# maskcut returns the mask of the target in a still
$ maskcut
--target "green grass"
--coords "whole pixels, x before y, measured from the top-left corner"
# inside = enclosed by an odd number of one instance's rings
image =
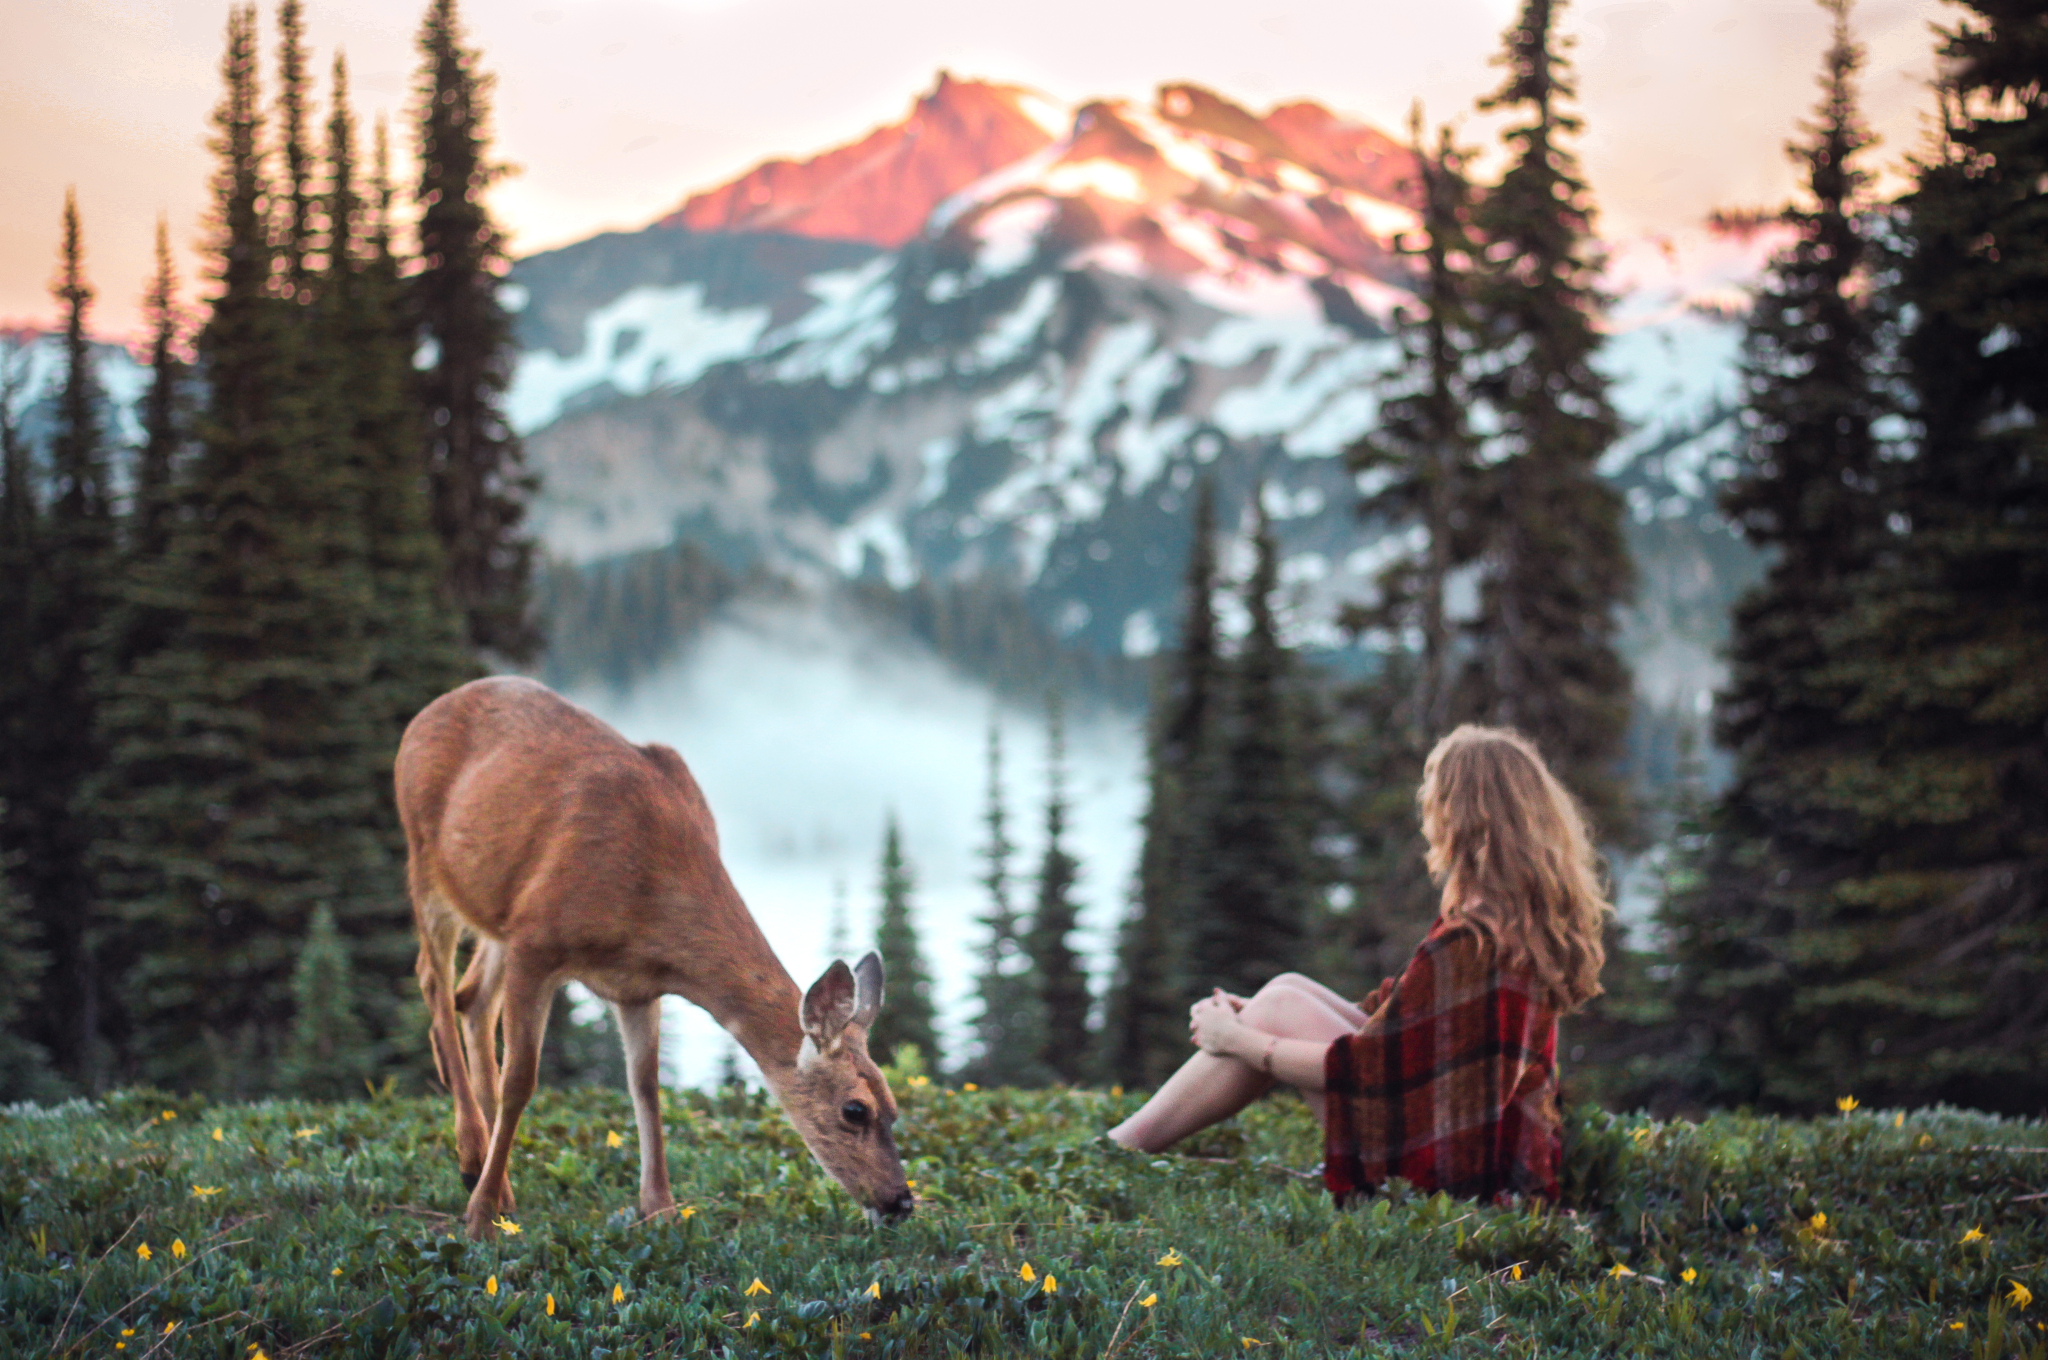
[[[0,1354],[249,1357],[253,1354],[631,1356],[1245,1355],[1317,1355],[2048,1356],[2048,1126],[1945,1111],[1863,1112],[1813,1123],[1723,1115],[1697,1125],[1582,1116],[1569,1160],[1578,1212],[1498,1209],[1398,1192],[1341,1212],[1303,1171],[1320,1157],[1314,1123],[1296,1101],[1268,1101],[1174,1156],[1121,1154],[1092,1139],[1136,1102],[1104,1092],[966,1093],[929,1085],[905,1092],[898,1134],[923,1206],[906,1224],[874,1230],[811,1162],[780,1113],[755,1095],[672,1097],[667,1132],[678,1199],[696,1211],[682,1223],[632,1223],[637,1156],[623,1092],[545,1092],[523,1121],[514,1176],[522,1232],[482,1246],[451,1237],[462,1202],[443,1099],[213,1106],[136,1091],[90,1105],[0,1113]],[[2041,1297],[2030,1309],[2006,1303],[2015,1281]]]

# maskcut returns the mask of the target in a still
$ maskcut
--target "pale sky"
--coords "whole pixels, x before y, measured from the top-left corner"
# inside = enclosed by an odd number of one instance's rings
[[[1308,97],[1401,135],[1410,101],[1422,98],[1432,120],[1462,119],[1470,140],[1484,144],[1491,127],[1470,109],[1498,80],[1490,63],[1514,0],[1039,0],[1028,6],[932,0],[468,0],[468,36],[496,77],[495,152],[522,170],[493,191],[493,206],[520,254],[567,243],[604,229],[638,228],[684,199],[773,155],[809,155],[900,117],[938,71],[1034,86],[1067,102],[1096,97],[1146,99],[1161,81],[1192,79],[1257,110]],[[227,10],[221,0],[0,0],[0,322],[47,323],[55,311],[49,295],[65,186],[78,190],[100,334],[124,337],[136,327],[158,214],[167,214],[188,297],[202,287],[195,275],[212,160],[206,148]],[[1812,0],[1579,0],[1567,10],[1587,131],[1579,144],[1610,239],[1693,228],[1713,207],[1779,202],[1794,184],[1782,147],[1812,107],[1827,18]],[[1955,21],[1942,0],[1862,0],[1853,22],[1869,49],[1863,103],[1883,142],[1869,163],[1892,168],[1922,143],[1933,66],[1930,21]],[[421,0],[306,0],[308,34],[323,100],[333,51],[346,49],[358,116],[389,115],[401,150]],[[274,4],[261,12],[267,98],[273,95]]]

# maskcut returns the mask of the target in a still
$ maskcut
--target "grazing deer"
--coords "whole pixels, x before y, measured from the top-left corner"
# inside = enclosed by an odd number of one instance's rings
[[[560,984],[574,978],[611,1004],[621,1032],[642,1157],[638,1209],[647,1217],[674,1209],[663,1144],[658,1085],[658,1009],[661,996],[676,993],[707,1010],[748,1052],[813,1155],[877,1220],[907,1215],[914,1203],[890,1132],[898,1111],[886,1081],[867,1053],[867,1032],[882,1005],[883,969],[872,952],[854,969],[837,960],[801,995],[733,886],[721,861],[713,816],[696,782],[674,750],[631,744],[595,717],[531,680],[492,677],[465,685],[430,703],[408,726],[395,763],[397,802],[408,844],[408,885],[420,947],[417,965],[438,1072],[454,1098],[459,1167],[470,1196],[464,1220],[471,1238],[491,1236],[493,1219],[514,1210],[507,1165],[518,1120],[536,1085],[541,1044],[552,1000]],[[479,939],[459,986],[454,973],[457,945],[466,931]],[[501,1023],[505,1050],[501,1074],[495,1047]]]

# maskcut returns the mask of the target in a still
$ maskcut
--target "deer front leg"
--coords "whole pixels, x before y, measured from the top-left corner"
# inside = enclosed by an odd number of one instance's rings
[[[430,1040],[438,1072],[453,1099],[459,1174],[466,1191],[475,1189],[484,1162],[490,1127],[477,1099],[460,1033],[460,1023],[454,1002],[452,961],[457,934],[451,919],[442,912],[421,912],[420,921],[421,949],[415,971],[430,1018]]]
[[[634,1104],[641,1161],[641,1178],[638,1208],[644,1219],[675,1210],[666,1164],[660,1101],[659,1060],[660,1002],[658,998],[644,1002],[612,1006],[622,1037],[629,1090]]]
[[[493,1235],[493,1219],[515,1211],[509,1179],[509,1157],[519,1120],[536,1087],[541,1048],[552,1000],[553,978],[523,966],[514,958],[504,967],[499,998],[505,1037],[505,1056],[490,1147],[481,1176],[471,1196],[464,1218],[469,1237],[479,1240]]]

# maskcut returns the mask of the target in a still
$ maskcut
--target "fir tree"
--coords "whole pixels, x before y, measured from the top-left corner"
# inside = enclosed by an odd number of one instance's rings
[[[2041,417],[2048,405],[2048,106],[2048,34],[2035,7],[1983,0],[1944,36],[1946,139],[1907,195],[1898,300],[1907,324],[1901,354],[1918,434],[1906,457],[1879,463],[1885,525],[1824,636],[1837,737],[1783,773],[1774,882],[1789,913],[1777,953],[1795,991],[1793,1014],[1766,1039],[1762,1086],[1772,1103],[1809,1106],[1836,1089],[1856,1089],[1874,1103],[1943,1100],[2008,1111],[2038,1110],[2048,1097],[2048,686],[2048,440]]]
[[[514,661],[532,658],[540,644],[529,606],[533,545],[522,524],[534,481],[525,471],[523,451],[502,410],[513,359],[512,327],[498,297],[505,241],[482,202],[482,194],[504,170],[488,161],[487,117],[491,80],[478,69],[477,53],[463,45],[455,0],[431,0],[417,44],[424,62],[418,85],[419,271],[410,279],[414,316],[431,358],[419,376],[419,399],[426,416],[424,444],[435,528],[443,546],[450,600],[463,612],[470,644]]]
[[[355,1006],[356,987],[347,944],[338,931],[332,911],[324,903],[315,909],[291,979],[294,1008],[289,1046],[280,1065],[280,1086],[307,1098],[333,1100],[356,1095],[372,1069],[371,1045]]]
[[[12,884],[19,865],[15,856],[0,855],[0,1102],[48,1098],[62,1091],[50,1068],[47,1051],[29,1036],[26,1015],[36,997],[48,960],[35,946],[36,930]]]
[[[39,676],[32,662],[36,658],[37,604],[42,582],[37,569],[40,510],[36,472],[20,422],[20,408],[27,384],[29,343],[22,335],[0,333],[0,654],[21,661],[0,667],[0,856],[13,862],[10,847],[20,843],[30,828],[10,815],[8,801],[32,780],[29,737]],[[39,989],[48,958],[38,950],[17,995],[26,998]],[[28,912],[26,897],[18,893],[13,899],[17,913]],[[23,931],[35,935],[34,922],[23,916]]]
[[[1045,1039],[1039,992],[1011,898],[1013,878],[1011,859],[1017,849],[1008,836],[1008,815],[1004,799],[1000,729],[993,717],[989,724],[987,752],[987,801],[983,817],[987,838],[982,850],[987,867],[980,881],[989,894],[990,910],[979,922],[988,932],[975,992],[981,1008],[974,1021],[974,1053],[959,1076],[982,1085],[1027,1087],[1044,1084],[1045,1070],[1038,1059]]]
[[[1043,1027],[1040,1061],[1063,1082],[1077,1083],[1085,1072],[1090,1040],[1087,1022],[1090,999],[1086,975],[1069,938],[1078,923],[1078,906],[1073,897],[1080,866],[1064,845],[1069,808],[1065,787],[1063,713],[1056,695],[1048,704],[1046,840],[1038,875],[1036,907],[1025,939]]]
[[[1601,838],[1620,842],[1632,833],[1632,816],[1620,769],[1630,704],[1630,675],[1615,649],[1616,611],[1633,584],[1619,495],[1598,476],[1598,461],[1620,430],[1603,377],[1591,363],[1601,340],[1590,196],[1566,141],[1582,124],[1564,107],[1574,94],[1554,26],[1563,0],[1527,0],[1506,37],[1507,82],[1480,107],[1522,115],[1505,133],[1513,162],[1473,211],[1488,262],[1473,299],[1484,344],[1475,364],[1477,391],[1499,431],[1489,439],[1483,461],[1492,464],[1485,506],[1479,617],[1472,624],[1476,655],[1464,669],[1455,713],[1513,727],[1533,739],[1559,777],[1585,805]]]
[[[160,580],[174,624],[165,643],[112,683],[101,724],[110,757],[96,799],[110,822],[99,859],[128,938],[140,945],[125,991],[140,1076],[165,1084],[241,1093],[266,1086],[285,1047],[292,1011],[291,978],[315,908],[326,903],[344,934],[392,913],[399,882],[375,778],[376,724],[360,702],[370,675],[364,624],[373,600],[366,573],[360,481],[311,354],[318,341],[305,298],[282,296],[266,219],[254,11],[231,11],[218,130],[212,275],[220,288],[197,340],[207,397]]]
[[[88,860],[93,817],[83,789],[100,760],[91,672],[108,611],[116,564],[112,491],[104,436],[105,398],[98,381],[86,322],[93,291],[84,276],[82,234],[74,196],[67,193],[59,272],[52,289],[64,312],[64,368],[48,470],[47,504],[34,517],[33,551],[21,587],[28,593],[26,681],[15,732],[14,775],[3,794],[10,807],[0,852],[20,855],[18,883],[49,965],[31,1021],[33,1035],[70,1081],[94,1089],[105,1079],[103,988],[93,945],[99,895]]]
[[[870,1052],[881,1062],[893,1061],[900,1045],[915,1045],[926,1063],[934,1066],[938,1055],[931,984],[912,917],[911,897],[915,888],[914,872],[903,853],[897,819],[892,812],[886,821],[878,884],[880,900],[875,948],[884,966],[886,995],[882,1010],[868,1037]]]
[[[280,90],[277,107],[284,174],[282,204],[278,205],[279,218],[274,227],[281,292],[286,298],[296,297],[308,287],[312,273],[311,257],[314,239],[316,198],[313,183],[313,155],[307,139],[308,85],[300,0],[280,0],[277,18],[279,29],[278,73]]]
[[[1192,537],[1183,590],[1183,619],[1176,646],[1162,660],[1155,682],[1148,732],[1148,799],[1134,901],[1121,930],[1103,1034],[1104,1065],[1112,1078],[1134,1086],[1152,1086],[1165,1079],[1186,1056],[1186,993],[1190,986],[1188,944],[1203,904],[1202,877],[1209,847],[1199,832],[1206,808],[1201,799],[1216,752],[1221,723],[1223,666],[1217,640],[1213,485],[1206,477],[1196,485]]]
[[[1201,832],[1210,847],[1202,883],[1205,898],[1192,941],[1192,977],[1246,996],[1279,973],[1303,967],[1309,945],[1315,872],[1310,849],[1311,809],[1306,791],[1293,655],[1281,640],[1273,605],[1277,587],[1277,544],[1261,505],[1254,530],[1255,567],[1243,594],[1250,625],[1233,666],[1233,698],[1222,756],[1217,763]]]
[[[133,507],[127,524],[129,554],[152,560],[160,557],[168,544],[169,521],[174,509],[172,494],[185,439],[187,366],[180,355],[182,321],[177,304],[177,284],[168,239],[167,222],[159,217],[156,238],[156,271],[145,295],[144,314],[150,333],[150,383],[142,402],[141,420],[145,440],[136,457]]]
[[[1775,1050],[1803,1046],[1814,1017],[1805,1012],[1817,991],[1840,979],[1836,966],[1798,966],[1801,956],[1857,966],[1801,928],[1825,920],[1829,865],[1841,864],[1829,812],[1808,804],[1806,786],[1845,734],[1825,636],[1852,602],[1850,582],[1870,560],[1882,514],[1874,423],[1882,413],[1881,290],[1875,286],[1867,174],[1852,163],[1872,141],[1857,111],[1855,80],[1863,55],[1849,35],[1847,0],[1822,0],[1834,23],[1817,120],[1788,151],[1802,168],[1811,202],[1773,215],[1796,235],[1772,263],[1749,315],[1745,344],[1745,430],[1738,474],[1723,486],[1722,504],[1750,542],[1775,554],[1767,576],[1735,606],[1730,649],[1730,680],[1717,705],[1717,735],[1735,757],[1735,779],[1706,820],[1706,840],[1662,916],[1680,969],[1675,1002],[1694,1066],[1687,1083],[1701,1096],[1748,1101],[1766,1098],[1765,1071]]]

